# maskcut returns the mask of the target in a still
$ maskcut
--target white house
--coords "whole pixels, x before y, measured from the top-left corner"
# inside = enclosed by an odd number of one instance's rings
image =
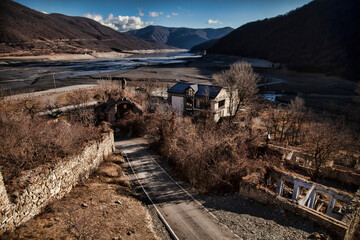
[[[194,83],[182,82],[178,82],[168,90],[168,96],[169,102],[174,109],[183,114],[192,114],[197,112],[202,111],[210,110],[214,115],[214,120],[217,121],[222,117],[230,116],[230,100],[228,92],[226,88],[220,86]]]

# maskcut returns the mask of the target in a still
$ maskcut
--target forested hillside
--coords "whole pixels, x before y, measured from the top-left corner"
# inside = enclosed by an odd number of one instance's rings
[[[357,71],[360,67],[359,61],[360,57],[360,0],[315,0],[306,5],[281,16],[277,17],[249,23],[240,27],[221,39],[208,49],[210,53],[235,55],[249,57],[267,59],[276,62],[286,63],[290,68],[302,71],[321,72],[338,75],[357,80],[359,79]]]

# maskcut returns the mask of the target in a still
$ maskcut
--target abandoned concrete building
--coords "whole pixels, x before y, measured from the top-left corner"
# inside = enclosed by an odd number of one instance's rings
[[[191,115],[198,112],[210,110],[214,116],[214,120],[217,121],[222,117],[230,116],[230,100],[229,95],[226,88],[219,86],[202,84],[185,82],[178,82],[168,90],[168,98],[169,102],[173,109],[177,111],[182,114],[189,114]]]

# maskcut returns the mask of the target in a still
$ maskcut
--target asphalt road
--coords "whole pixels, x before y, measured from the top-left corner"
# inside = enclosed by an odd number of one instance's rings
[[[15,100],[33,97],[38,97],[47,94],[58,93],[63,92],[67,92],[82,89],[87,89],[92,88],[96,86],[95,84],[84,84],[82,85],[76,85],[64,87],[49,89],[49,90],[33,92],[29,93],[18,94],[5,97],[4,97],[3,101]]]
[[[240,239],[226,227],[220,223],[218,219],[209,212],[166,173],[147,151],[147,145],[144,139],[138,138],[128,140],[116,141],[115,146],[126,154],[133,169],[136,175],[134,176],[128,176],[134,180],[138,179],[172,230],[179,239],[214,239],[218,240],[223,239]]]

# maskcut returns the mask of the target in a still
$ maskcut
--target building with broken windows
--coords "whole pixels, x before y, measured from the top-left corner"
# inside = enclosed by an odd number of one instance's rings
[[[212,111],[215,121],[217,121],[222,117],[226,117],[231,115],[230,108],[230,98],[227,89],[221,86],[205,84],[194,83],[184,82],[178,82],[168,90],[168,99],[173,109],[177,111],[182,114],[187,114],[191,115],[203,111]]]

